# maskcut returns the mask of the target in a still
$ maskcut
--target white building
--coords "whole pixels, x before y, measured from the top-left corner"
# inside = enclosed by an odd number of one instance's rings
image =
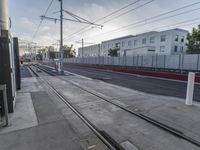
[[[110,40],[106,41],[103,41],[102,44],[101,56],[108,56],[108,50],[111,49],[119,49],[119,53],[121,56],[121,53],[122,49],[126,47],[126,45],[125,47],[126,41],[131,41],[131,39],[135,36],[131,35],[127,35],[129,36],[126,36]],[[129,44],[131,43],[126,43]]]
[[[80,48],[78,48],[78,57],[91,57],[100,56],[101,46],[101,44],[96,44],[94,45],[83,47],[83,51],[82,52],[82,47]]]
[[[111,49],[119,49],[119,52],[120,56],[127,56],[147,54],[164,54],[168,55],[175,54],[185,53],[187,49],[186,43],[187,41],[187,37],[188,31],[181,29],[170,29],[172,30],[168,30],[159,32],[155,31],[140,34],[133,36],[135,35],[130,35],[106,41],[103,41],[101,45],[100,56],[108,56],[108,50]],[[85,57],[92,56],[94,56],[89,52],[95,51],[95,44],[93,49],[92,47],[94,46],[86,47],[84,48],[84,52],[83,52]]]
[[[120,51],[120,55],[125,55],[144,54],[166,54],[168,55],[181,53],[185,53],[187,49],[186,43],[187,41],[187,37],[188,31],[180,29],[174,29],[165,31],[158,32],[154,31],[137,35],[131,38],[122,40],[121,43]]]

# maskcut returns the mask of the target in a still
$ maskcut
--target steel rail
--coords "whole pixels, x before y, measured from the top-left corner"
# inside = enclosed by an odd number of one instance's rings
[[[102,133],[106,132],[104,131],[99,130],[96,126],[83,115],[68,101],[66,97],[51,85],[48,81],[44,80],[43,80],[46,85],[48,85],[48,86],[56,95],[57,96],[74,112],[84,123],[88,126],[101,141],[111,150],[124,150],[124,148],[122,146],[115,142],[112,141],[114,140],[109,138],[111,137],[105,136],[106,135]],[[30,70],[38,77],[40,76],[30,67]],[[38,68],[47,73],[49,73],[49,71],[44,71],[46,69],[41,69],[41,67],[36,66],[34,66]],[[52,75],[51,73],[50,75]]]
[[[140,118],[164,130],[169,133],[174,135],[178,137],[195,145],[199,147],[200,147],[200,142],[186,135],[182,132],[179,130],[169,126],[152,118],[145,115],[141,113],[135,112],[121,105],[111,101],[105,98],[100,95],[98,95],[98,94],[88,90],[89,89],[84,88],[81,86],[71,82],[63,78],[59,77],[60,79],[65,81],[79,88],[84,91],[89,93],[107,102],[117,107],[122,109],[123,110]],[[43,70],[45,70],[44,67]],[[48,70],[47,74],[49,72]]]
[[[187,136],[182,132],[178,130],[163,123],[156,120],[141,113],[135,112],[121,105],[111,101],[103,97],[102,96],[88,90],[76,84],[66,80],[62,78],[62,80],[66,81],[66,82],[70,83],[75,86],[86,92],[87,92],[105,101],[106,101],[111,104],[126,111],[152,124],[172,134],[189,142],[199,147],[200,147],[200,142],[192,138]]]

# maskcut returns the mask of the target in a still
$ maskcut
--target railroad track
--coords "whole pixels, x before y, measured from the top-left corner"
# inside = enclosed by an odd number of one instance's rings
[[[200,142],[186,135],[182,132],[177,129],[176,129],[156,120],[141,113],[135,112],[117,103],[111,101],[107,99],[101,95],[83,87],[73,82],[69,81],[64,78],[60,76],[57,77],[67,82],[74,86],[75,86],[80,89],[97,97],[119,108],[142,119],[155,126],[175,136],[191,143],[199,147],[200,147]],[[52,72],[52,69],[42,66],[35,65],[37,66],[34,66],[40,69],[48,74],[52,76],[55,76],[58,75],[54,72]],[[59,94],[63,97],[64,97],[60,92]]]
[[[52,86],[48,81],[45,81],[43,80],[43,83],[45,83],[57,97],[63,101],[77,116],[87,125],[100,140],[111,150],[125,150],[124,148],[113,139],[105,131],[101,130],[100,130],[90,121],[83,115],[71,104],[70,103],[66,97]],[[33,72],[36,77],[40,77],[39,75],[35,70],[30,67],[29,67],[32,72]],[[51,75],[55,75],[56,74],[50,73],[49,72],[49,71],[43,69],[42,70],[41,67],[38,68],[45,72]],[[41,81],[42,83],[42,80],[40,80]]]

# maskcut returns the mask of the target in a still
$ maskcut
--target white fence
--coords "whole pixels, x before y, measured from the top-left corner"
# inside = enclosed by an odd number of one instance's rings
[[[77,58],[72,58],[64,59],[65,64],[66,63],[75,64],[94,64],[105,65],[124,66],[130,66],[139,67],[154,68],[171,69],[190,70],[200,71],[200,55],[196,54],[185,54],[183,55],[137,55],[133,56],[115,57],[97,57]]]

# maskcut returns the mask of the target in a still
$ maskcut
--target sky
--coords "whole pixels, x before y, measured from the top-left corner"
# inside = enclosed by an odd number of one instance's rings
[[[128,35],[134,35],[150,31],[159,31],[174,28],[181,28],[190,31],[200,23],[200,0],[63,0],[64,5],[64,9],[89,21],[93,22],[131,3],[135,2],[136,3],[108,17],[95,22],[104,26],[101,30],[98,26],[96,26],[78,23],[68,21],[64,21],[64,44],[69,45],[73,44],[75,48],[81,47],[80,43],[81,39],[84,39],[84,45],[96,44],[106,40]],[[58,48],[59,34],[59,21],[55,22],[51,20],[43,20],[41,25],[35,37],[33,37],[41,20],[40,16],[44,14],[51,1],[52,0],[9,0],[9,12],[12,22],[12,27],[11,29],[12,35],[18,37],[23,40],[35,42],[39,45],[43,45],[48,46],[52,45]],[[54,0],[46,16],[55,18],[59,18],[59,12],[60,4],[58,0]],[[198,3],[184,9],[163,15],[158,18],[151,19],[156,16],[194,3]],[[87,27],[85,32],[83,32],[76,34],[72,34],[85,27]],[[68,14],[64,13],[64,18],[73,19]],[[128,25],[131,25],[125,29],[124,27]]]

